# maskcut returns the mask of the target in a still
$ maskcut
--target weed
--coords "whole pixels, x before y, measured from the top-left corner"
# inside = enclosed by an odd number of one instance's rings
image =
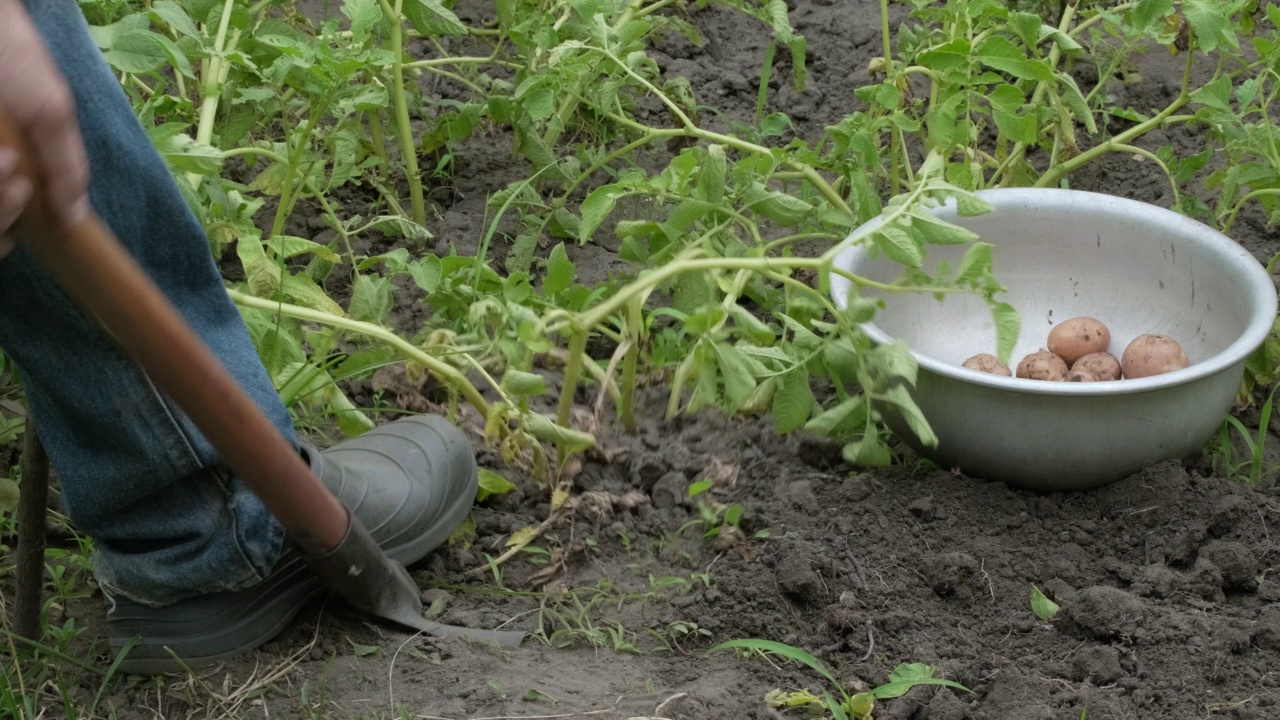
[[[900,697],[916,685],[940,685],[970,692],[967,688],[955,682],[934,677],[934,668],[920,663],[900,664],[890,675],[889,682],[868,691],[850,694],[823,662],[802,649],[772,641],[753,639],[727,641],[714,647],[709,652],[734,649],[751,654],[773,654],[804,665],[820,674],[836,691],[839,697],[834,697],[825,689],[820,697],[806,690],[789,693],[778,690],[771,691],[764,699],[774,708],[788,708],[801,707],[828,713],[836,720],[867,720],[871,717],[876,700]]]

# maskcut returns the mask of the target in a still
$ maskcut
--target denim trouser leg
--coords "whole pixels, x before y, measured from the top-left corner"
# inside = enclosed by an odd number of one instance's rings
[[[96,541],[96,573],[105,589],[145,604],[163,605],[197,594],[246,588],[264,578],[279,557],[284,531],[246,487],[219,464],[216,452],[192,423],[72,305],[22,247],[0,265],[0,345],[22,370],[39,430],[61,482],[65,509],[78,528]],[[28,0],[28,7],[74,93],[92,169],[91,204],[237,380],[290,441],[296,441],[291,421],[262,365],[236,307],[228,299],[205,236],[138,121],[122,89],[92,41],[75,0]]]

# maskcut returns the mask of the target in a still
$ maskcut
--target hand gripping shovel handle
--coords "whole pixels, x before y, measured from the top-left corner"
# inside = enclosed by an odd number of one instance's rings
[[[358,609],[432,634],[492,641],[508,647],[518,645],[524,634],[455,628],[423,619],[419,590],[403,567],[386,556],[362,525],[311,472],[309,466],[252,401],[100,219],[92,214],[68,226],[52,211],[22,135],[9,118],[0,111],[0,147],[12,147],[19,155],[18,173],[29,179],[35,192],[19,223],[19,232],[38,261],[82,309],[95,318],[120,346],[202,431],[224,461],[276,517],[324,582]]]

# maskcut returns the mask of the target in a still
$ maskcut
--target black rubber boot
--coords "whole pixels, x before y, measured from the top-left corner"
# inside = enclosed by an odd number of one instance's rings
[[[443,544],[468,515],[477,492],[477,468],[472,448],[461,431],[442,417],[415,416],[382,426],[321,452],[303,447],[317,476],[358,519],[390,558],[409,566]],[[232,658],[258,647],[280,633],[307,603],[326,589],[298,551],[286,544],[286,550],[269,577],[251,589],[200,596],[156,609],[119,598],[107,597],[112,649],[118,652],[132,637],[141,639],[121,665],[121,671],[138,675],[175,672]]]

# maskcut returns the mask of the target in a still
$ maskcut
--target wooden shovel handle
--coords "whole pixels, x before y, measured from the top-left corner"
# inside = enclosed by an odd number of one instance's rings
[[[0,147],[9,146],[19,152],[19,172],[29,179],[36,192],[19,222],[18,233],[36,257],[77,304],[104,327],[127,354],[143,368],[155,384],[187,414],[220,454],[221,458],[263,502],[305,553],[322,554],[336,547],[346,535],[350,520],[346,510],[309,469],[308,465],[241,388],[102,221],[93,214],[71,226],[65,224],[52,212],[24,137],[7,116],[0,112]]]

